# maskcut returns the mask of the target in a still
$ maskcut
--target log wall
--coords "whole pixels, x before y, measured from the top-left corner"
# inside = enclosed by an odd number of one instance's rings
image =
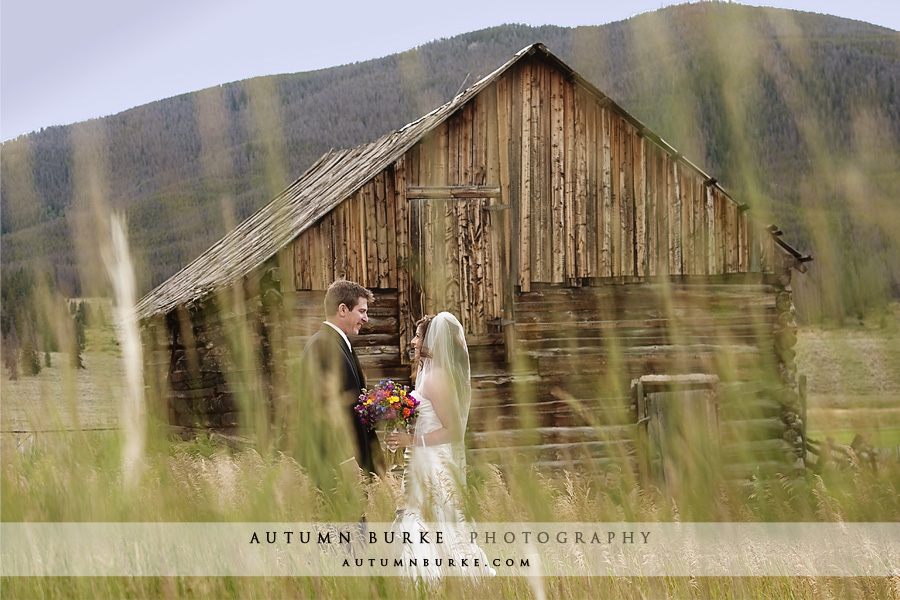
[[[733,477],[743,477],[762,464],[784,465],[793,450],[785,432],[790,430],[785,414],[782,360],[773,344],[773,333],[784,318],[785,290],[780,286],[747,277],[723,276],[660,284],[629,284],[582,287],[536,285],[516,297],[518,368],[493,377],[492,385],[477,386],[470,421],[470,445],[475,453],[489,456],[505,451],[530,453],[545,466],[575,468],[588,464],[629,461],[637,468],[640,428],[633,382],[646,375],[706,374],[716,377],[724,455]]]

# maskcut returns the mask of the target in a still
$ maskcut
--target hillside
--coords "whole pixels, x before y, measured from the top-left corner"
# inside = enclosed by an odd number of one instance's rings
[[[437,41],[397,55],[319,71],[251,79],[155,102],[106,118],[70,126],[53,127],[3,143],[1,181],[3,272],[25,265],[51,270],[60,287],[72,295],[98,293],[90,274],[96,271],[95,237],[90,233],[90,214],[109,206],[126,211],[138,260],[141,293],[148,291],[221,237],[227,228],[267,202],[328,149],[364,143],[419,117],[497,67],[523,47],[538,40],[723,184],[734,196],[750,204],[763,221],[779,223],[792,244],[816,256],[813,270],[796,292],[808,315],[858,313],[889,295],[900,296],[900,269],[891,258],[900,254],[900,172],[900,33],[864,23],[806,13],[709,2],[671,7],[605,26],[570,28],[506,25]]]

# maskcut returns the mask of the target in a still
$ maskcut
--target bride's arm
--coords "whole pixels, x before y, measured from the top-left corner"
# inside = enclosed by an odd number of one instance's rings
[[[421,390],[422,394],[429,399],[442,427],[423,435],[401,433],[391,434],[385,439],[390,447],[402,448],[408,446],[431,446],[462,441],[464,436],[456,406],[449,392],[451,382],[446,381],[440,372],[435,372],[426,385]]]

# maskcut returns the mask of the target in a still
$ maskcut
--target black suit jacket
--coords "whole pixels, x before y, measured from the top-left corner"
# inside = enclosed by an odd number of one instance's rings
[[[367,473],[375,472],[375,456],[380,456],[377,438],[374,432],[369,430],[360,422],[353,409],[366,382],[364,373],[357,357],[351,350],[337,331],[330,325],[323,323],[319,331],[311,337],[304,348],[302,361],[307,375],[307,380],[310,384],[317,379],[325,380],[332,374],[336,374],[346,406],[346,413],[351,421],[356,440],[358,465]]]

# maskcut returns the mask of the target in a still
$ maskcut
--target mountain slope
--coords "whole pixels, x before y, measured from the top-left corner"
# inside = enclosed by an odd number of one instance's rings
[[[3,270],[28,265],[51,269],[60,285],[74,294],[91,290],[97,258],[91,232],[92,215],[112,207],[125,211],[140,264],[141,292],[165,279],[301,174],[323,151],[367,142],[426,113],[507,60],[521,48],[538,40],[709,173],[763,218],[780,224],[793,244],[815,254],[817,267],[798,292],[812,310],[841,313],[862,308],[889,292],[900,293],[900,276],[889,257],[900,247],[896,197],[900,194],[900,176],[895,173],[900,139],[900,33],[859,22],[799,12],[714,3],[701,3],[671,7],[605,26],[570,28],[506,25],[437,41],[401,54],[325,70],[247,80],[155,102],[113,116],[71,126],[50,128],[3,144],[1,186]],[[848,277],[862,277],[850,291]]]

